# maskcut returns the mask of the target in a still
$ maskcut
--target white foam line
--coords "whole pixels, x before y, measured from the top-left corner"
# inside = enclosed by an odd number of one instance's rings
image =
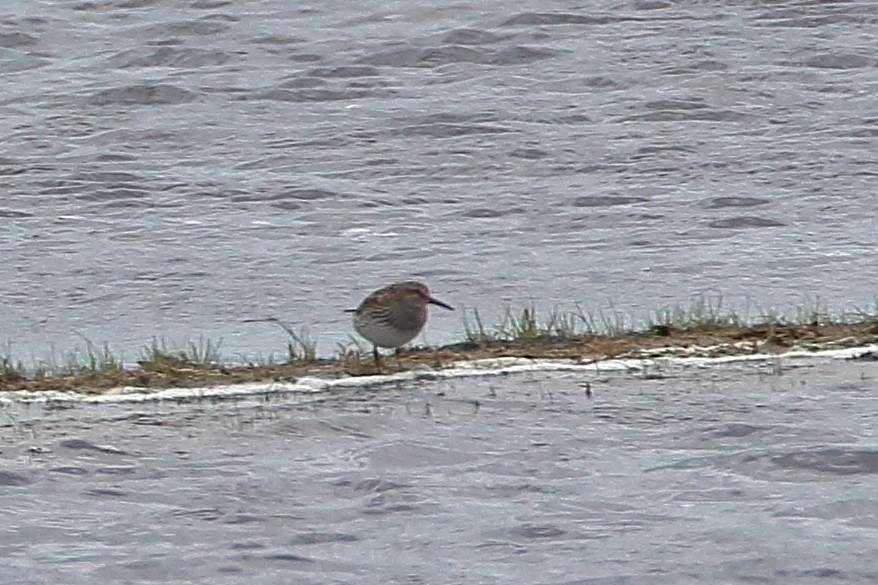
[[[457,363],[453,368],[438,370],[420,369],[394,374],[328,379],[313,377],[303,377],[294,382],[264,382],[190,388],[172,388],[153,390],[135,387],[121,387],[99,394],[86,394],[74,392],[44,391],[29,393],[18,391],[0,392],[0,405],[31,403],[139,403],[155,401],[195,401],[207,399],[239,398],[270,394],[296,394],[311,395],[326,394],[338,389],[365,388],[405,382],[454,379],[553,371],[593,373],[608,372],[638,372],[658,366],[663,367],[677,366],[702,368],[733,363],[785,360],[834,360],[855,358],[869,352],[878,353],[878,343],[858,347],[813,351],[793,350],[780,354],[754,354],[713,357],[682,357],[670,355],[665,357],[610,359],[584,363],[565,360],[531,359],[510,357],[485,359]]]

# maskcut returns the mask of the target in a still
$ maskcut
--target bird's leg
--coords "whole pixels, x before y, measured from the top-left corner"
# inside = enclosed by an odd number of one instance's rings
[[[402,349],[401,347],[397,347],[396,349],[395,347],[395,356],[397,363],[398,368],[401,372],[403,370],[401,360]]]
[[[381,372],[381,363],[377,345],[373,345],[373,355],[375,363],[376,370],[377,374]]]

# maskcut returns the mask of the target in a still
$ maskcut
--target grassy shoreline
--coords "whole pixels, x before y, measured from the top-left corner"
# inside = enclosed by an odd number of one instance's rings
[[[589,362],[626,357],[654,357],[658,355],[741,355],[751,353],[781,353],[796,347],[813,350],[829,347],[851,347],[878,343],[878,302],[873,310],[834,315],[817,308],[802,307],[795,310],[792,317],[782,317],[773,312],[762,312],[758,318],[750,319],[722,310],[721,305],[700,299],[687,308],[676,307],[655,312],[642,327],[629,327],[618,313],[594,316],[578,310],[539,315],[532,304],[519,310],[508,309],[499,323],[487,327],[476,310],[463,313],[464,340],[437,348],[416,348],[404,350],[398,359],[384,359],[385,372],[404,370],[420,365],[441,369],[460,361],[497,357],[516,357],[571,360]],[[30,369],[11,359],[8,345],[5,355],[0,349],[0,392],[70,391],[97,395],[122,386],[156,389],[294,380],[305,375],[334,377],[376,374],[369,347],[358,342],[340,346],[334,358],[318,359],[315,345],[306,329],[295,329],[277,319],[267,319],[285,330],[287,338],[284,358],[256,358],[247,363],[230,364],[221,357],[221,342],[202,338],[177,347],[155,338],[142,352],[136,366],[129,366],[105,344],[99,345],[83,338],[84,346],[58,360],[57,356],[36,362]]]

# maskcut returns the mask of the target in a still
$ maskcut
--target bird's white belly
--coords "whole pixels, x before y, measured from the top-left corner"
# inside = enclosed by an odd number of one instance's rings
[[[416,337],[420,329],[399,329],[376,323],[373,321],[363,319],[362,320],[354,318],[354,325],[357,332],[377,346],[387,348],[397,348],[407,343]]]

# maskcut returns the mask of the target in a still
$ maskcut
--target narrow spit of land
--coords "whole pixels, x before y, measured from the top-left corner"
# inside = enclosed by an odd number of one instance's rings
[[[402,351],[397,358],[390,356],[384,359],[382,373],[392,373],[417,367],[446,368],[457,362],[500,357],[571,360],[582,364],[617,358],[645,358],[663,356],[696,356],[711,357],[760,353],[781,353],[794,349],[814,350],[862,346],[878,342],[878,316],[859,317],[855,320],[836,320],[787,323],[773,321],[748,325],[735,324],[733,319],[712,318],[699,323],[653,325],[638,331],[621,331],[599,334],[577,333],[553,316],[546,323],[539,323],[531,311],[527,309],[508,326],[486,331],[476,318],[476,326],[466,322],[466,341],[437,348],[416,348]],[[23,392],[60,391],[99,394],[121,386],[156,390],[177,387],[198,387],[274,381],[291,382],[303,376],[339,377],[377,374],[370,351],[348,350],[331,359],[317,359],[313,348],[288,329],[291,339],[287,346],[289,358],[282,363],[264,363],[241,365],[223,364],[209,343],[200,351],[164,351],[154,346],[136,366],[126,366],[115,360],[106,348],[99,351],[90,345],[85,360],[67,365],[63,371],[27,372],[8,358],[0,357],[0,392]]]

